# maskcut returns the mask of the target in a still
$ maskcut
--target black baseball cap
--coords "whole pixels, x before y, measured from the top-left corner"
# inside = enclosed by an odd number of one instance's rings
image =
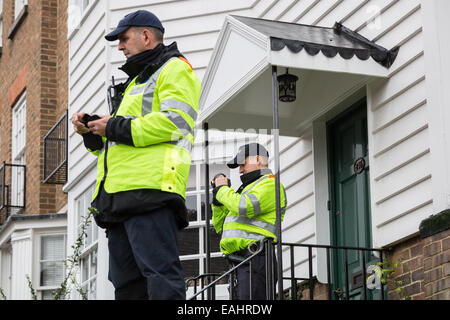
[[[136,26],[153,27],[158,29],[162,31],[163,34],[165,31],[160,20],[152,13],[148,11],[144,10],[139,10],[132,13],[126,15],[123,19],[119,21],[119,23],[115,30],[114,30],[105,36],[105,39],[109,41],[114,41],[118,39],[118,35],[131,27]]]
[[[256,143],[251,143],[244,145],[240,146],[240,147],[236,156],[230,161],[227,164],[228,167],[234,169],[232,168],[236,168],[241,164],[245,164],[245,159],[249,156],[254,156],[258,155],[263,156],[268,158],[269,154],[265,147],[260,144]]]

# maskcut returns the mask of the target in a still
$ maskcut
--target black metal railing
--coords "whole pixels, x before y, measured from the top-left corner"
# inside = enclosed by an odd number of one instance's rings
[[[385,284],[378,271],[383,263],[383,253],[382,249],[358,247],[322,245],[287,243],[281,243],[284,253],[288,253],[288,259],[284,259],[289,267],[283,270],[283,282],[289,283],[287,291],[283,289],[283,298],[295,300],[303,297],[303,292],[307,292],[307,299],[313,300],[316,298],[315,291],[319,286],[325,286],[327,294],[319,297],[320,299],[337,300],[348,300],[352,299],[365,300],[385,300]],[[266,298],[271,301],[277,297],[276,292],[277,288],[275,279],[274,262],[274,253],[276,245],[269,239],[265,239],[260,243],[258,251],[250,255],[241,262],[226,272],[217,277],[214,281],[207,281],[208,285],[202,285],[201,289],[197,292],[197,282],[194,286],[194,294],[188,299],[193,300],[200,298],[205,300],[205,292],[207,292],[206,299],[215,300],[215,286],[225,279],[229,280],[227,285],[231,283],[236,270],[244,264],[249,262],[250,278],[250,298],[252,289],[252,259],[264,250],[266,261]],[[317,272],[313,267],[319,250],[325,250],[326,270],[327,277],[323,284],[318,283],[316,276]],[[307,265],[306,276],[298,276],[295,269],[300,265]],[[306,259],[296,259],[296,255],[296,250],[306,250]],[[186,280],[187,289],[192,279],[207,279],[208,275],[202,275]],[[229,289],[231,301],[233,290]],[[297,252],[301,256],[303,252]]]
[[[197,299],[197,292],[200,285],[200,291],[198,295],[200,295],[201,300],[205,300],[205,290],[203,290],[208,283],[211,284],[213,280],[218,278],[223,274],[217,273],[206,273],[197,276],[188,278],[185,282],[186,284],[186,290],[188,290],[191,286],[193,289],[193,298],[194,296],[196,301]],[[208,293],[211,297],[215,297],[216,295],[215,291],[216,287],[214,286],[209,286],[210,289]]]
[[[0,168],[0,222],[4,221],[13,212],[18,212],[21,210],[25,209],[26,199],[26,166],[17,164],[8,164],[5,161]]]
[[[67,182],[68,145],[68,115],[66,110],[66,112],[43,138],[44,148],[44,172],[43,183],[54,184],[63,184]]]

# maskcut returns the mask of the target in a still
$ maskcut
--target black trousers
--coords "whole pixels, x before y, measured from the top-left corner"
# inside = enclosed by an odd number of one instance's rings
[[[266,300],[266,262],[265,251],[264,251],[252,258],[251,271],[249,262],[244,263],[243,265],[236,269],[235,281],[232,282],[231,287],[233,291],[233,300],[250,300],[250,271],[251,273],[251,294],[251,300]],[[277,282],[277,263],[274,255],[273,269],[275,282]],[[230,264],[232,267],[238,265],[240,261],[229,259]],[[242,257],[243,260],[250,255],[245,256],[247,257]]]
[[[146,299],[157,300],[184,300],[186,296],[184,279],[177,246],[177,227],[174,215],[170,208],[163,207],[147,214],[131,217],[124,222],[112,225],[107,228],[109,255],[109,280],[113,283],[115,290],[115,300],[121,300],[129,299],[136,300]]]

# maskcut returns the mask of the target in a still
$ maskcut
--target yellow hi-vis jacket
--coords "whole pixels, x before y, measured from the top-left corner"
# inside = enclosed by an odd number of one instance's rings
[[[93,199],[97,196],[101,182],[106,172],[104,188],[107,193],[115,193],[123,191],[142,189],[153,189],[180,194],[184,199],[191,161],[191,151],[194,140],[194,129],[198,111],[198,106],[201,89],[200,82],[189,64],[184,60],[175,57],[170,59],[162,66],[144,83],[137,83],[135,78],[128,86],[124,93],[123,98],[116,115],[131,119],[131,129],[132,145],[103,140],[104,144],[103,150],[93,151],[98,157],[97,168],[98,172]]]
[[[262,169],[264,175],[255,181],[246,186],[240,194],[235,192],[232,188],[225,186],[221,187],[216,194],[216,199],[224,206],[217,206],[212,203],[212,210],[213,214],[212,221],[217,233],[222,233],[220,244],[220,250],[225,254],[229,254],[244,249],[250,244],[268,237],[272,237],[276,242],[276,210],[275,187],[275,177],[269,169]],[[282,218],[283,220],[287,204],[286,194],[283,186],[280,183],[280,194]]]

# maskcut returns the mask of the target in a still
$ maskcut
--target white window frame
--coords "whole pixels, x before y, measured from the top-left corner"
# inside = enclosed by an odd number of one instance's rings
[[[68,40],[72,37],[76,30],[78,30],[81,24],[82,24],[86,17],[92,9],[97,0],[69,0],[68,13]]]
[[[97,296],[98,255],[99,229],[92,216],[90,223],[85,230],[88,236],[84,239],[83,246],[80,258],[80,271],[79,280],[81,287],[87,295],[88,300],[95,300]],[[91,200],[95,187],[95,183],[84,190],[75,200],[75,211],[77,231],[77,239],[81,231],[82,224],[84,219],[83,218],[88,212],[88,207],[90,207]],[[77,292],[76,297],[78,299],[82,299],[81,293]],[[91,269],[94,264],[95,270]]]
[[[56,283],[52,285],[46,285],[48,286],[41,285],[41,264],[47,262],[63,262],[63,278],[66,274],[66,267],[64,264],[64,262],[67,257],[66,249],[67,247],[67,235],[63,232],[59,231],[57,232],[47,232],[38,234],[38,243],[37,247],[38,247],[37,253],[38,261],[38,276],[36,290],[36,294],[38,299],[43,300],[43,292],[48,292],[53,293],[51,292],[59,288],[60,288],[61,283]],[[64,252],[62,258],[58,259],[50,260],[42,260],[42,239],[46,237],[51,237],[54,236],[63,236],[63,248]]]
[[[204,172],[204,163],[195,163],[191,164],[190,177],[193,172],[192,168],[195,167],[195,188],[186,191],[186,198],[196,196],[197,212],[197,219],[194,221],[190,221],[187,230],[199,229],[198,236],[198,248],[197,253],[193,254],[182,255],[180,251],[180,261],[193,261],[197,260],[199,268],[197,276],[198,275],[205,273],[205,267],[206,255],[204,254],[206,245],[205,241],[205,221],[202,217],[201,208],[201,204],[202,198],[205,194],[204,183],[205,183],[203,174]],[[214,168],[218,163],[210,164],[210,180],[219,172],[223,172],[230,178],[230,169],[226,167],[226,164],[220,164],[218,169]],[[219,251],[217,252],[211,252],[210,255],[212,259],[216,258],[220,258],[224,255]],[[210,226],[213,227],[211,219],[210,221]],[[210,197],[210,201],[212,201],[212,194]]]
[[[1,55],[1,49],[3,46],[3,36],[2,38],[3,31],[3,0],[0,0],[0,57]]]
[[[12,112],[12,149],[11,160],[12,164],[26,165],[26,160],[25,156],[26,142],[26,92],[24,92],[14,106]],[[22,168],[13,167],[11,173],[11,205],[26,205],[18,202],[24,198],[24,169]]]
[[[14,20],[16,20],[19,16],[19,15],[25,6],[28,5],[28,0],[14,0]]]

